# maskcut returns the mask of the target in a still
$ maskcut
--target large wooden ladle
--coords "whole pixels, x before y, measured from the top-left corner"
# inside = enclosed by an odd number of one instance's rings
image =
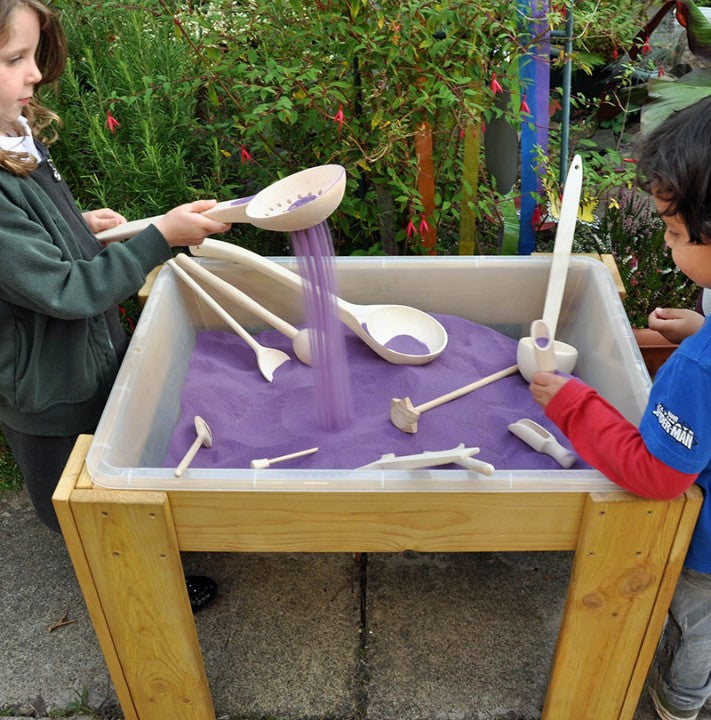
[[[341,165],[330,164],[310,168],[293,174],[273,183],[255,195],[221,202],[203,213],[207,217],[224,223],[248,223],[260,228],[274,231],[289,232],[310,228],[326,220],[338,207],[343,197],[346,184],[346,170]],[[157,215],[125,223],[97,234],[96,238],[103,242],[125,239],[131,237],[164,216]]]
[[[490,375],[417,406],[413,406],[409,396],[403,399],[395,398],[391,399],[390,414],[390,421],[401,431],[415,434],[418,429],[418,423],[421,413],[463,396],[475,390],[505,377],[515,374],[518,370],[518,366],[514,365]]]
[[[445,329],[433,316],[411,306],[388,304],[358,305],[334,296],[340,320],[381,357],[394,364],[422,365],[429,362],[440,355],[446,347],[448,337]],[[207,237],[201,245],[189,247],[193,255],[225,259],[240,263],[264,273],[279,282],[303,294],[306,281],[299,275],[264,257],[239,246]],[[427,352],[420,354],[403,353],[387,347],[387,343],[397,336],[411,336],[427,348]]]
[[[558,225],[555,238],[552,262],[549,274],[542,318],[546,325],[552,342],[556,368],[563,373],[572,373],[579,353],[572,345],[554,339],[557,327],[567,275],[583,180],[583,167],[581,157],[576,154],[566,177]],[[521,374],[530,383],[533,373],[538,367],[536,359],[535,342],[531,336],[520,338],[517,350],[517,361]]]
[[[292,340],[293,349],[296,356],[303,363],[310,366],[312,362],[308,329],[300,330],[273,313],[242,291],[203,267],[192,258],[184,253],[179,253],[174,259],[179,266],[228,298],[239,304]]]

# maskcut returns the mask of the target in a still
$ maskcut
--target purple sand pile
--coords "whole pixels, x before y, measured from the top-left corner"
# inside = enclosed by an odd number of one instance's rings
[[[571,445],[532,399],[526,381],[517,373],[421,414],[417,434],[400,432],[389,420],[390,399],[409,397],[415,407],[516,363],[517,341],[487,327],[454,316],[433,314],[448,331],[448,346],[438,358],[422,366],[393,365],[378,356],[347,328],[345,340],[354,407],[353,422],[342,430],[322,431],[315,407],[313,371],[294,358],[277,369],[272,383],[266,382],[257,369],[254,353],[238,336],[222,331],[199,331],[181,396],[181,416],[173,434],[163,467],[175,467],[195,438],[193,416],[202,415],[213,431],[213,447],[200,449],[191,465],[195,468],[249,468],[252,459],[271,458],[318,446],[319,452],[274,466],[281,468],[353,469],[379,459],[384,454],[406,455],[453,448],[461,443],[482,448],[477,458],[493,464],[498,469],[562,469],[551,457],[536,452],[507,430],[507,425],[527,416],[551,431],[566,448]],[[290,341],[275,330],[264,331],[255,336],[260,343],[283,350],[293,357]],[[581,460],[572,469],[588,468]]]

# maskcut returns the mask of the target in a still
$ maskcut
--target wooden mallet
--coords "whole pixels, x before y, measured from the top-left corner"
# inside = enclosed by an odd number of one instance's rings
[[[402,432],[416,433],[418,429],[418,421],[421,413],[460,397],[486,385],[518,372],[518,365],[513,365],[504,369],[420,405],[414,407],[409,397],[403,399],[395,398],[391,399],[390,414],[390,421]]]

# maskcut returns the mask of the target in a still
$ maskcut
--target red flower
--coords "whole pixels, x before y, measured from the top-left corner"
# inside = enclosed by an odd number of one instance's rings
[[[425,233],[429,231],[429,227],[425,215],[421,215],[421,220],[419,226],[419,230],[420,234],[424,235]]]
[[[495,95],[503,91],[502,85],[498,82],[496,73],[494,72],[491,79],[490,88]]]
[[[559,12],[564,20],[567,15],[567,8],[565,3],[562,2],[557,4],[555,3],[551,5],[551,9],[555,12]]]
[[[342,108],[342,104],[339,104],[339,108],[337,112],[332,118],[338,125],[340,135],[342,128],[343,124],[345,121],[345,117]]]
[[[112,114],[108,109],[105,124],[112,134],[115,133],[116,128],[121,125],[118,121]]]
[[[542,211],[540,205],[536,205],[532,214],[531,220],[531,224],[534,229],[538,228],[541,223],[542,217]]]
[[[416,228],[412,221],[412,219],[410,219],[406,228],[406,234],[408,239],[412,237],[416,231]]]
[[[685,8],[683,3],[677,0],[676,5],[676,18],[679,24],[683,27],[687,28],[687,21],[685,15]]]
[[[660,64],[658,67],[658,77],[662,77],[666,74],[664,69],[662,65]]]
[[[647,37],[642,48],[642,54],[646,54],[650,53],[652,49],[651,46],[650,42],[649,37]]]
[[[245,144],[241,144],[240,151],[240,162],[244,164],[245,163],[249,163],[254,161],[251,155],[244,145]]]
[[[614,61],[617,61],[619,57],[619,54],[617,46],[614,46],[613,49],[612,56]]]
[[[520,112],[525,113],[531,114],[531,111],[526,99],[526,94],[524,94],[522,98],[520,108]]]
[[[132,332],[135,331],[135,324],[125,308],[119,304],[118,308],[121,315],[124,317]]]

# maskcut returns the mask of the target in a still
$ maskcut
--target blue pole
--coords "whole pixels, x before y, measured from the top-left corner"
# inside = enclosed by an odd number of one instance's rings
[[[537,158],[538,148],[546,158],[548,150],[550,73],[550,37],[546,19],[548,8],[548,0],[519,0],[519,7],[525,16],[533,18],[527,31],[530,50],[519,60],[519,75],[522,93],[526,93],[527,102],[531,113],[530,117],[523,116],[521,127],[521,199],[520,207],[519,254],[527,255],[535,250],[535,232],[533,221],[537,200],[535,195],[541,193],[544,168],[538,166]]]

